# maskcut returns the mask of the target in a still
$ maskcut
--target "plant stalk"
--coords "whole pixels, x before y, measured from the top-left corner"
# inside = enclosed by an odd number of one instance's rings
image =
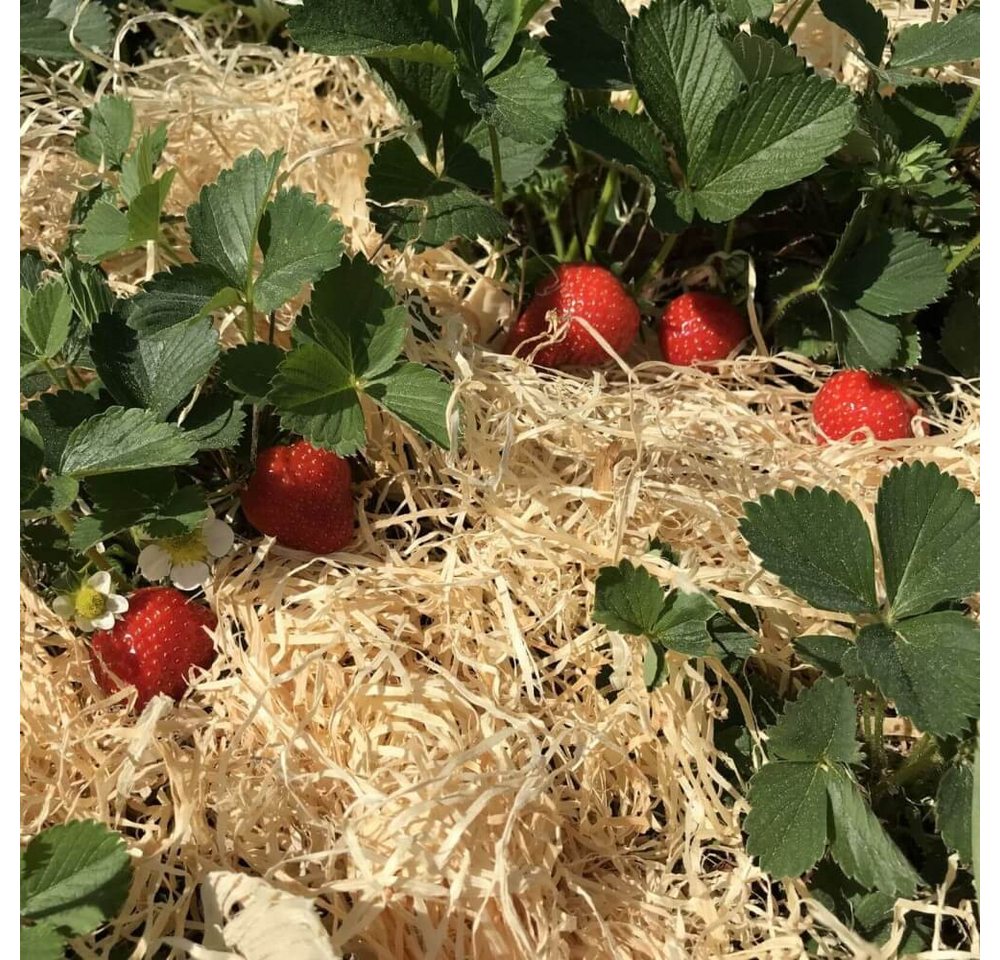
[[[591,261],[593,250],[599,239],[607,213],[608,208],[617,190],[620,177],[618,170],[613,168],[608,171],[584,242],[583,255],[585,261]]]
[[[816,292],[820,289],[820,282],[818,278],[810,282],[801,286],[787,294],[778,301],[773,312],[767,322],[768,327],[773,326],[784,314],[787,310],[794,302],[803,297]]]
[[[734,219],[729,221],[724,239],[723,252],[730,253],[733,245],[736,225],[736,219]]]
[[[804,0],[797,9],[789,22],[787,27],[784,28],[790,38],[793,34],[797,27],[813,4],[814,0]]]
[[[492,159],[493,175],[493,199],[497,210],[502,212],[503,198],[503,181],[501,159],[498,137],[494,126],[488,125],[488,133]]]
[[[980,244],[980,235],[978,232],[961,250],[956,253],[946,267],[946,273],[949,275],[955,272],[978,248]]]
[[[558,210],[554,210],[548,206],[544,206],[543,211],[544,217],[548,226],[556,256],[560,261],[564,260],[566,251],[564,239],[558,217]]]
[[[677,234],[667,234],[659,250],[637,283],[635,288],[639,291],[648,286],[660,271],[671,253],[677,240]]]

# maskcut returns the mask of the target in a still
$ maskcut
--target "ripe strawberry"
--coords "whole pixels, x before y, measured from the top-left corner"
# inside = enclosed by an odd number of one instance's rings
[[[544,367],[593,366],[606,362],[609,356],[597,341],[575,318],[584,318],[619,355],[627,352],[638,334],[640,319],[639,309],[618,279],[605,268],[590,263],[560,264],[553,273],[539,283],[532,299],[511,329],[505,344],[505,352],[527,357],[539,344],[538,338],[549,329],[547,314],[554,310],[560,320],[570,320],[563,339],[538,351],[533,362]]]
[[[317,554],[333,553],[350,543],[354,535],[354,507],[351,489],[351,476],[348,462],[334,453],[314,447],[303,439],[290,445],[267,448],[258,455],[255,471],[241,497],[243,512],[251,524],[262,533],[273,536],[284,546]]]
[[[847,437],[853,443],[867,438],[862,428],[869,427],[876,440],[891,440],[914,436],[911,420],[920,408],[916,402],[887,380],[863,370],[846,370],[834,374],[819,390],[813,402],[813,417],[817,428],[830,439],[837,440]],[[821,445],[825,440],[821,433],[817,439]]]
[[[682,294],[671,301],[663,313],[659,330],[659,337],[663,356],[669,363],[684,366],[696,365],[726,358],[749,333],[749,326],[745,316],[735,309],[729,301],[719,296],[700,291],[691,291]]]
[[[92,665],[95,679],[105,692],[112,693],[124,685],[134,685],[137,691],[137,706],[140,710],[156,694],[162,693],[176,700],[187,690],[189,673],[193,666],[208,668],[217,656],[212,639],[206,629],[214,630],[217,624],[216,615],[203,604],[192,602],[188,596],[173,587],[147,587],[131,593],[127,612],[110,630],[94,632],[92,640],[92,650],[95,656]]]

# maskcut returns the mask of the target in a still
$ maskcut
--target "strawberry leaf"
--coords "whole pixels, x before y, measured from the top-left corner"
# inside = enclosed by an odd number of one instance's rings
[[[920,729],[938,736],[958,735],[967,727],[969,719],[979,715],[979,626],[958,612],[946,611],[907,619],[892,626],[877,624],[864,627],[858,635],[857,652],[865,674],[876,683],[886,697],[894,701],[898,712],[911,718]]]
[[[779,761],[769,763],[760,769],[751,780],[749,794],[751,809],[744,822],[744,829],[748,833],[746,851],[759,859],[761,868],[777,877],[793,877],[804,873],[816,864],[826,849],[828,830],[828,785],[833,773],[816,763]]]
[[[892,615],[898,619],[926,612],[945,600],[962,599],[978,591],[980,543],[979,508],[972,493],[959,487],[957,480],[931,464],[916,463],[894,468],[880,486],[876,508],[876,527]]]
[[[817,488],[809,490],[799,487],[792,493],[783,490],[744,505],[745,516],[740,523],[740,531],[765,568],[777,576],[783,584],[820,609],[859,613],[875,613],[878,609],[874,576],[874,555],[866,523],[858,508],[836,493]]]
[[[842,661],[845,655],[853,646],[849,640],[836,636],[806,635],[797,638],[794,642],[795,651],[800,660],[824,672],[829,677],[834,678],[843,675]]]
[[[583,148],[610,162],[634,171],[658,183],[671,184],[672,177],[666,149],[655,126],[648,117],[606,107],[600,107],[577,116],[570,122],[568,130],[570,137]]]
[[[807,690],[803,691],[796,700],[788,703],[779,721],[768,729],[768,752],[783,760],[794,761],[827,761],[848,764],[856,763],[861,759],[855,736],[857,724],[857,712],[851,687],[844,680],[822,678]]]
[[[468,61],[479,72],[487,76],[502,61],[513,43],[520,23],[522,0],[458,0],[455,6],[454,25],[459,42]]]
[[[764,79],[792,74],[804,73],[806,69],[805,61],[798,57],[794,48],[780,43],[771,38],[745,33],[739,31],[729,43],[730,52],[748,83],[752,84]]]
[[[196,450],[196,444],[175,425],[160,422],[151,411],[112,407],[74,427],[67,440],[61,458],[59,472],[79,478],[89,476],[188,463]]]
[[[220,375],[224,382],[248,403],[255,404],[264,403],[276,371],[286,352],[273,345],[264,343],[255,343],[235,347],[223,353],[220,364]]]
[[[82,126],[75,140],[75,147],[78,155],[92,164],[114,170],[120,169],[123,160],[130,144],[134,125],[134,113],[130,101],[122,97],[106,95],[84,112]]]
[[[70,323],[72,315],[72,306],[69,294],[62,278],[44,281],[32,294],[22,289],[21,331],[30,346],[33,358],[50,359],[56,356],[64,346],[70,331]]]
[[[131,880],[131,865],[126,848],[120,836],[102,824],[92,821],[78,821],[51,827],[34,838],[24,851],[24,875],[21,888],[21,916],[43,922],[70,936],[85,935],[115,915],[125,900]]]
[[[415,429],[427,439],[447,449],[449,445],[446,410],[452,394],[452,387],[437,371],[417,363],[405,362],[391,368],[374,379],[369,379],[365,385],[365,392],[385,409]]]
[[[239,292],[228,284],[226,278],[214,267],[204,264],[184,264],[154,275],[129,303],[128,325],[139,332],[156,332],[185,321],[208,315],[214,310],[234,305],[239,301]]]
[[[78,391],[61,390],[54,393],[46,393],[28,405],[24,414],[37,430],[44,446],[44,464],[49,470],[58,471],[63,451],[70,435],[76,427],[100,411],[98,401],[89,395]]]
[[[22,924],[20,928],[20,954],[21,960],[64,960],[66,947],[66,938],[61,934],[50,924],[43,922],[27,926]]]
[[[912,897],[920,881],[919,876],[881,825],[855,784],[843,770],[832,772],[827,781],[831,820],[829,831],[831,850],[833,857],[846,875],[868,889],[876,889],[899,896]]]
[[[117,314],[106,314],[95,326],[92,334],[91,351],[98,374],[114,399],[124,406],[148,408],[161,419],[182,402],[209,372],[219,354],[218,336],[210,320],[206,318],[151,333],[138,333],[127,326],[124,317]]]
[[[140,137],[134,151],[123,161],[119,183],[119,189],[124,199],[130,203],[147,187],[155,182],[154,171],[166,145],[167,137],[166,123],[161,123],[154,129],[145,131]]]
[[[824,302],[830,314],[832,331],[839,358],[845,367],[865,369],[873,371],[885,369],[892,366],[899,356],[902,344],[900,328],[894,323],[876,316],[859,307],[840,309],[833,306],[824,298]]]
[[[858,41],[866,59],[876,65],[880,64],[888,36],[888,22],[886,16],[866,0],[820,0],[820,7],[825,17],[833,23],[845,30]]]
[[[88,213],[74,242],[77,253],[83,258],[100,261],[130,246],[130,226],[128,216],[110,201],[102,200],[94,205]]]
[[[637,636],[650,636],[664,609],[664,591],[659,581],[642,566],[634,566],[627,560],[622,560],[617,567],[610,566],[601,568],[596,582],[594,608],[591,616],[595,622],[600,623],[617,632]]]
[[[580,89],[628,89],[631,83],[625,60],[624,44],[630,21],[628,12],[620,0],[563,0],[555,10],[553,17],[546,26],[547,35],[541,44],[559,77],[573,87]]]
[[[947,20],[910,26],[901,31],[895,41],[889,66],[893,68],[919,69],[956,63],[968,62],[978,58],[980,50],[980,13],[978,5],[971,5]]]
[[[242,404],[239,400],[235,400],[224,390],[199,397],[181,425],[188,437],[196,442],[199,450],[217,450],[234,448],[239,444],[245,427],[247,416]]]
[[[718,614],[718,607],[704,594],[673,591],[666,598],[661,614],[653,628],[652,639],[666,648],[691,657],[703,657],[710,654],[714,655],[712,636],[708,628],[708,621]]]
[[[445,144],[446,160],[444,168],[445,177],[456,180],[476,190],[489,191],[493,183],[492,159],[488,125],[483,121],[478,121],[466,132],[464,128],[459,130],[460,138],[456,140],[454,131],[449,131]],[[519,142],[505,136],[497,135],[504,185],[507,190],[511,190],[522,183],[538,170],[550,150],[549,144],[528,144]]]
[[[972,818],[977,802],[973,768],[969,765],[956,762],[947,768],[939,783],[935,805],[937,826],[942,838],[950,849],[958,853],[963,864],[971,865],[973,861]]]
[[[76,61],[84,58],[70,42],[69,27],[76,21],[74,32],[76,43],[84,48],[106,52],[111,48],[112,36],[109,15],[100,3],[91,3],[76,15],[82,0],[20,0],[20,51],[23,55],[50,60]]]

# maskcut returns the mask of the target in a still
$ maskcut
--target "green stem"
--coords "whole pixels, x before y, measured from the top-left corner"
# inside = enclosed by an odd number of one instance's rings
[[[966,129],[971,121],[980,100],[981,88],[976,85],[967,105],[960,118],[956,129],[949,141],[949,151],[954,151],[958,146],[965,133]]]
[[[276,328],[276,318],[274,313],[272,312],[269,317],[268,340],[269,345],[273,346]]]
[[[870,695],[868,707],[870,728],[867,733],[868,755],[869,765],[872,776],[873,782],[877,782],[881,779],[881,775],[886,766],[886,754],[884,745],[883,726],[886,703],[885,699],[877,692]]]
[[[946,267],[946,273],[950,275],[956,271],[978,248],[980,244],[980,235],[978,232],[961,250],[956,253]]]
[[[820,279],[816,279],[803,285],[787,294],[779,300],[766,324],[769,328],[774,325],[794,302],[803,297],[816,292],[820,287]]]
[[[731,251],[734,239],[736,223],[736,219],[734,219],[729,221],[724,239],[723,252],[730,253]]]
[[[565,244],[558,218],[558,210],[554,210],[548,206],[543,207],[543,213],[550,232],[556,257],[562,262],[565,257]]]
[[[677,239],[677,234],[667,234],[659,250],[637,283],[636,290],[641,291],[650,284],[662,268],[673,249]]]
[[[608,171],[585,239],[583,251],[584,260],[589,261],[591,260],[593,250],[597,243],[606,218],[608,208],[617,190],[619,182],[619,173],[617,169],[613,168]]]
[[[793,35],[797,27],[813,4],[813,0],[803,0],[785,29],[789,37]]]
[[[254,343],[256,339],[255,314],[253,294],[252,291],[245,301],[243,323],[243,332],[245,343],[249,345]]]
[[[503,183],[501,159],[498,137],[494,126],[488,125],[488,132],[493,168],[493,197],[496,208],[502,212],[503,196]]]

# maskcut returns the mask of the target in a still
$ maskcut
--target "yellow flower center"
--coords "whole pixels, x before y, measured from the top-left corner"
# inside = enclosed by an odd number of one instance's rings
[[[75,609],[80,616],[91,620],[95,619],[104,613],[106,600],[104,595],[89,586],[83,585],[77,592],[75,598]]]
[[[206,544],[200,530],[194,530],[189,533],[175,537],[165,539],[159,542],[161,547],[169,554],[174,565],[184,565],[204,560],[207,554]]]

